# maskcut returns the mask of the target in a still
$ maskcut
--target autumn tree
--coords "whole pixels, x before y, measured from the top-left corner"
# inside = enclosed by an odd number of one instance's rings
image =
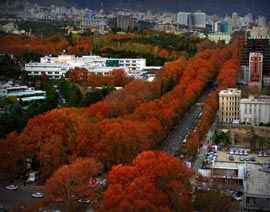
[[[74,211],[74,203],[73,198],[75,197],[81,199],[88,199],[92,200],[97,199],[96,192],[99,186],[91,186],[90,179],[97,176],[102,173],[103,169],[101,164],[90,158],[84,158],[86,159],[79,160],[75,162],[70,165],[65,165],[60,168],[55,172],[51,178],[47,180],[45,187],[46,199],[48,202],[52,202],[56,200],[61,200],[59,203],[62,211],[67,212]]]
[[[102,207],[100,211],[159,211],[192,211],[192,201],[189,192],[191,188],[189,179],[192,174],[191,170],[184,165],[181,161],[167,154],[156,151],[150,151],[141,154],[134,160],[132,165],[125,165],[127,166],[120,165],[113,167],[108,176],[108,188],[103,194],[104,199]]]
[[[69,76],[68,74],[69,80],[82,86],[86,86],[88,73],[88,70],[84,68],[80,68],[76,67],[71,71],[70,70]]]

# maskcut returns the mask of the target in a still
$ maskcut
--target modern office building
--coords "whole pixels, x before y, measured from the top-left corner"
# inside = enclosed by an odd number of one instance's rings
[[[203,12],[197,12],[193,13],[187,12],[178,12],[177,15],[177,23],[181,25],[188,26],[190,30],[192,27],[197,28],[205,28],[206,26],[206,14]]]
[[[219,92],[219,122],[230,123],[231,123],[235,120],[240,120],[240,109],[239,111],[240,106],[241,90],[239,90],[236,88],[228,88],[227,90],[223,90]]]
[[[181,25],[190,26],[191,28],[192,24],[192,14],[189,12],[178,12],[177,15],[177,23]]]
[[[247,32],[245,39],[240,43],[239,47],[240,53],[239,55],[240,65],[243,66],[249,67],[250,61],[250,53],[255,52],[259,53],[261,54],[263,58],[262,65],[262,76],[270,76],[270,43],[269,36],[267,36],[267,32],[261,31],[266,37],[261,36],[259,37],[256,36],[260,31],[257,30],[257,33],[254,31]]]
[[[206,13],[202,12],[195,12],[195,14],[194,12],[192,16],[193,18],[193,24],[195,28],[205,28],[206,26]]]
[[[263,57],[262,53],[256,52],[250,52],[249,57],[249,86],[255,86],[259,88],[263,87],[262,86],[262,75],[263,61]]]
[[[243,123],[248,123],[256,125],[260,125],[258,124],[263,123],[265,124],[270,123],[270,96],[263,96],[257,97],[251,96],[248,98],[244,98],[240,100],[240,122]]]

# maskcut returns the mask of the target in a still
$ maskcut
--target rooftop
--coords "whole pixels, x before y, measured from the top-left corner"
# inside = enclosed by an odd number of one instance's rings
[[[229,88],[226,90],[221,90],[219,93],[219,95],[241,95],[241,90],[239,90],[236,88]]]
[[[246,190],[247,188],[246,192],[250,194],[266,195],[270,195],[270,173],[259,171],[259,168],[260,166],[253,164],[249,164],[247,168],[248,168],[248,173],[246,181],[247,185]]]

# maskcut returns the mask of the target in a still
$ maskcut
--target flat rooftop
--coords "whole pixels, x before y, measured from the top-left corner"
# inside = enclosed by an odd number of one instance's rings
[[[248,173],[246,181],[247,185],[246,192],[249,194],[268,195],[269,195],[270,198],[270,173],[259,171],[259,169],[261,166],[253,164],[248,164],[247,170],[248,168]]]

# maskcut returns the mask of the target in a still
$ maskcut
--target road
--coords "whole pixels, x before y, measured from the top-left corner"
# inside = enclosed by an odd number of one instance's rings
[[[41,191],[42,188],[37,186],[30,185],[24,186],[22,182],[17,183],[16,181],[16,185],[18,186],[18,190],[14,191],[10,191],[5,189],[5,187],[8,185],[6,184],[1,183],[0,190],[0,205],[4,205],[10,208],[20,202],[35,202],[40,200],[32,197],[32,194],[36,192]]]
[[[200,104],[205,102],[210,92],[214,90],[214,88],[210,88],[205,91],[195,104],[188,110],[184,116],[178,123],[164,141],[161,147],[160,146],[160,150],[168,153],[174,155],[179,146],[184,140],[185,143],[187,137],[190,130],[194,130],[195,126],[195,120],[196,122],[198,116],[201,112],[202,110],[200,106]]]

